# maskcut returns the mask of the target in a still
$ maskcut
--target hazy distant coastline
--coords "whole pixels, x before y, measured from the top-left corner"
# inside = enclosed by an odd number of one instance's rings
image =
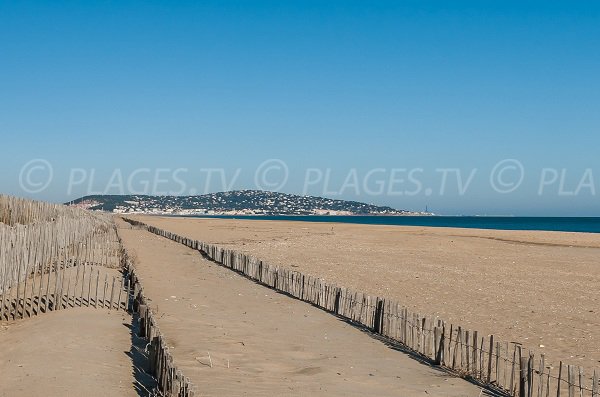
[[[256,216],[270,216],[274,215],[297,216],[313,215],[318,216],[382,216],[433,215],[427,212],[416,212],[354,201],[340,200],[311,196],[303,196],[276,192],[253,190],[241,190],[208,194],[196,196],[159,196],[137,195],[96,195],[83,197],[66,204],[90,210],[100,210],[120,214],[176,215],[183,216],[208,215],[241,216],[249,215]]]

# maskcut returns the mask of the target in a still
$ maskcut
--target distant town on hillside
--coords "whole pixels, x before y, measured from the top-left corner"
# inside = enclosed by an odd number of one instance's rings
[[[400,215],[427,215],[423,212],[420,213],[352,201],[340,200],[319,197],[295,195],[276,192],[252,190],[241,190],[192,196],[160,196],[138,195],[94,195],[82,197],[66,204],[87,209],[119,213],[158,214],[183,215]]]

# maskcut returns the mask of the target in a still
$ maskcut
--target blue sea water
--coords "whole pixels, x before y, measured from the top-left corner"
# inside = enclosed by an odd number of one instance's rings
[[[438,227],[472,228],[506,230],[531,230],[600,233],[600,217],[511,217],[465,216],[315,216],[216,216],[194,216],[203,218],[245,219],[326,222],[383,225],[417,226]]]

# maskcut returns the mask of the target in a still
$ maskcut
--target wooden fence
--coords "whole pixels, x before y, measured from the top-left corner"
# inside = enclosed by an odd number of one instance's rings
[[[139,336],[148,340],[148,353],[149,363],[147,372],[151,375],[156,378],[158,390],[153,391],[153,395],[185,397],[194,397],[196,394],[196,388],[189,378],[184,376],[180,370],[175,365],[174,360],[164,337],[160,331],[154,314],[148,303],[143,291],[141,281],[133,265],[125,254],[125,264],[127,285],[132,287],[133,299],[131,303],[131,310],[138,314],[140,324],[139,328],[140,332]]]
[[[121,250],[113,217],[64,206],[4,196],[0,197],[0,321],[26,318],[45,312],[78,306],[86,306],[116,308],[121,307],[121,302],[115,295],[109,299],[108,293],[121,296],[125,287],[120,276],[109,270],[119,268],[121,263]]]
[[[17,284],[0,296],[0,321],[14,320],[28,318],[47,312],[76,307],[88,307],[115,310],[125,310],[128,293],[128,288],[121,274],[101,266],[71,261],[67,261],[56,265],[54,269],[34,273],[31,278],[22,283]]]
[[[81,209],[37,201],[20,198],[4,195],[0,195],[0,223],[12,226],[19,224],[24,225],[45,222],[51,222],[61,217],[80,218],[84,212]]]
[[[57,269],[57,263],[71,260],[116,268],[120,265],[119,249],[114,220],[109,216],[73,208],[4,196],[0,196],[0,259],[0,294],[4,294],[16,284],[26,283],[34,275],[43,273],[49,269]]]
[[[141,333],[149,342],[149,373],[157,378],[158,388],[152,391],[153,396],[193,397],[195,393],[193,384],[175,367],[172,356],[143,293],[140,280],[123,249],[112,217],[67,207],[4,196],[0,196],[0,322],[28,318],[44,313],[76,307],[87,307],[114,310],[132,310],[138,313]]]
[[[209,259],[235,271],[258,283],[301,300],[365,327],[389,341],[400,344],[406,349],[418,355],[425,360],[503,395],[525,397],[564,397],[600,397],[598,371],[585,373],[583,368],[561,362],[557,369],[546,366],[544,354],[537,356],[519,343],[501,341],[493,335],[485,335],[445,321],[439,318],[413,313],[393,300],[372,296],[330,283],[320,278],[304,274],[279,266],[273,266],[249,255],[191,239],[130,219],[123,218],[129,223],[197,250]]]

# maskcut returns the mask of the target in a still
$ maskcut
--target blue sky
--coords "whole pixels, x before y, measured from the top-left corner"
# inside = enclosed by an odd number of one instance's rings
[[[120,193],[119,180],[151,174],[157,193],[220,191],[225,186],[255,189],[258,166],[271,158],[283,160],[289,176],[281,191],[359,200],[414,210],[428,208],[443,214],[600,215],[600,191],[600,5],[596,2],[445,2],[429,1],[363,2],[343,1],[283,2],[18,2],[0,2],[0,131],[2,142],[1,192],[53,201],[65,201],[90,192]],[[21,172],[25,164],[39,158],[52,165],[53,179],[40,193],[23,187],[23,174],[38,182],[44,179],[43,171]],[[514,191],[500,193],[493,188],[494,167],[504,159],[516,159],[523,168],[508,168],[501,182],[522,181]],[[308,169],[319,169],[323,177],[306,185]],[[463,184],[473,175],[462,194],[455,175],[461,175]],[[418,185],[401,176],[412,170]],[[208,184],[205,169],[218,170]],[[443,169],[451,178],[442,186]],[[275,182],[277,170],[265,178]],[[373,188],[384,184],[383,193]]]

